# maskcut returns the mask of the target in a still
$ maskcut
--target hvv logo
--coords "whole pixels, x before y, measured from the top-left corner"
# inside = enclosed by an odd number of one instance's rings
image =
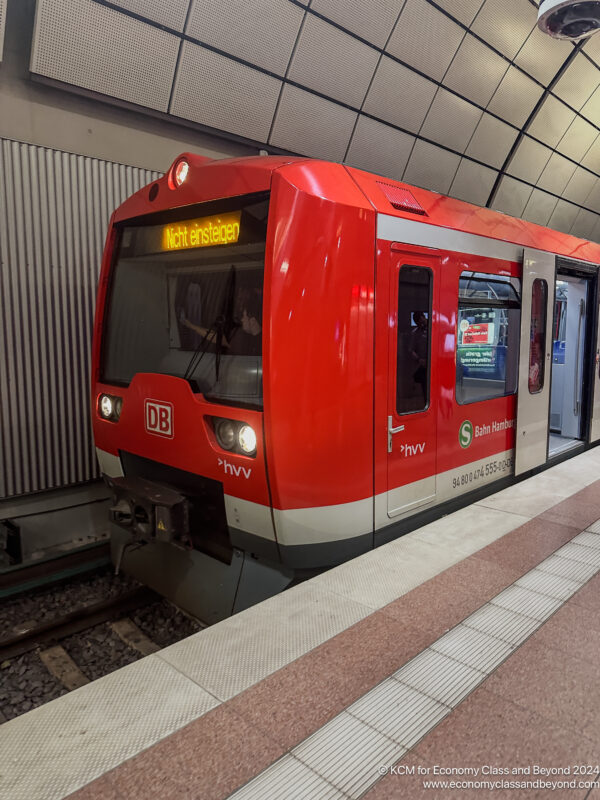
[[[246,479],[249,479],[253,468],[246,468],[229,463],[225,460],[219,458],[218,461],[219,466],[223,466],[225,474],[227,474],[238,477],[243,474]]]
[[[145,427],[148,432],[157,435],[168,438],[173,438],[174,434],[173,429],[173,404],[147,399],[145,401]]]

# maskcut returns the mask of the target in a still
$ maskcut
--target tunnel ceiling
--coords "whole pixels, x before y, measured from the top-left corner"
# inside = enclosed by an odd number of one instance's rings
[[[600,33],[577,45],[550,39],[536,28],[537,4],[529,0],[225,0],[112,0],[38,0],[31,63],[32,73],[253,141],[259,146],[343,162],[600,242]]]

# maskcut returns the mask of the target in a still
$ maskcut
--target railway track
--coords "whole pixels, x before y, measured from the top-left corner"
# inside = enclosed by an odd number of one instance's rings
[[[116,576],[108,568],[82,577],[80,573],[70,580],[63,579],[54,585],[44,585],[33,591],[6,598],[0,604],[0,724],[49,701],[194,633],[203,626],[149,589],[124,576]]]
[[[158,600],[158,595],[145,587],[140,587],[100,602],[92,604],[85,604],[59,617],[39,623],[32,622],[23,625],[10,635],[0,639],[0,663],[33,650],[43,644],[62,639],[123,615],[132,610]]]
[[[108,566],[110,562],[110,543],[102,542],[61,555],[54,558],[33,563],[28,565],[13,567],[0,573],[0,600],[80,575],[86,574]]]

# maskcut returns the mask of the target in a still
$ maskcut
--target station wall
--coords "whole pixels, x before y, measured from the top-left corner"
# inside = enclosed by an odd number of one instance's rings
[[[187,149],[216,159],[258,152],[253,148],[89,97],[78,96],[33,80],[29,70],[36,0],[0,0],[0,501],[20,497],[26,502],[28,494],[86,483],[98,476],[89,420],[90,349],[96,288],[109,215],[126,197],[165,171],[176,156]]]
[[[0,499],[88,481],[98,476],[90,426],[89,401],[90,354],[95,295],[101,257],[109,215],[128,195],[160,176],[157,172],[0,138],[0,343]]]

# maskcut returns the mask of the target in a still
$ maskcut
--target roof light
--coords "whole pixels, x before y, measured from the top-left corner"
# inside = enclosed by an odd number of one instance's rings
[[[186,180],[188,176],[189,172],[189,163],[184,159],[180,159],[175,165],[173,171],[173,181],[176,187],[180,187]]]

